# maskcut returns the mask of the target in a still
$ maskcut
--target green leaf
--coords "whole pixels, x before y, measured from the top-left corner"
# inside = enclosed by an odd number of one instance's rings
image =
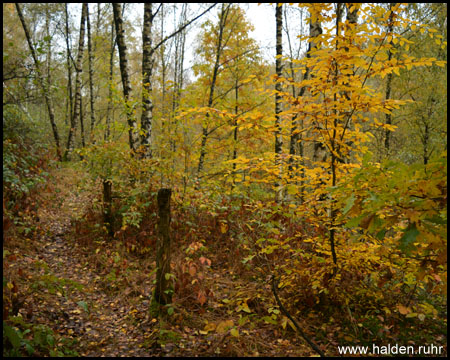
[[[174,308],[173,307],[169,307],[167,310],[168,315],[172,315],[174,312]]]
[[[387,231],[387,229],[382,229],[376,234],[376,238],[379,240],[383,240],[385,235]]]
[[[352,228],[358,226],[362,219],[366,217],[366,214],[363,214],[359,216],[351,219],[345,224],[345,227],[350,228]]]
[[[34,352],[35,351],[33,347],[27,342],[25,342],[25,347],[29,355],[32,355]]]
[[[84,301],[80,301],[76,303],[86,312],[89,313],[89,311],[87,303]]]
[[[343,210],[343,214],[346,215],[351,208],[352,208],[354,204],[355,198],[354,194],[352,194],[350,198],[348,200],[346,204],[346,205]]]
[[[400,242],[399,247],[400,250],[407,255],[409,255],[411,251],[415,249],[414,243],[416,240],[417,235],[419,235],[419,232],[416,227],[415,223],[409,225],[404,234],[400,239],[399,242]]]
[[[10,341],[14,348],[15,349],[16,349],[20,348],[21,340],[19,335],[15,329],[5,324],[5,322],[3,322],[3,329],[4,333],[6,336]]]

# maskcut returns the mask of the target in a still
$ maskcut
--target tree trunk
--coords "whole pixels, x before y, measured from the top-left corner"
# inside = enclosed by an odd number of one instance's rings
[[[65,160],[69,160],[72,152],[74,148],[74,140],[78,121],[82,122],[81,121],[81,90],[82,82],[81,78],[82,68],[82,62],[84,47],[85,27],[85,23],[87,11],[87,3],[83,3],[82,10],[80,28],[80,33],[78,51],[76,65],[75,64],[76,76],[75,100],[74,113],[71,123],[68,136],[67,148],[64,157]],[[84,134],[82,134],[82,140],[84,140]]]
[[[208,104],[208,107],[212,107],[214,94],[218,71],[219,70],[221,54],[223,50],[222,41],[223,43],[223,34],[230,8],[230,3],[225,9],[225,4],[222,4],[222,8],[220,14],[219,30],[217,48],[216,56],[210,88]],[[202,135],[200,155],[197,170],[197,179],[199,177],[204,165],[204,160],[206,153],[206,146],[207,138],[209,134],[208,131],[207,124],[203,124],[202,131]],[[210,115],[208,111],[206,114],[206,118],[209,119]]]
[[[186,31],[182,31],[175,37],[175,46],[174,83],[174,87],[172,99],[172,111],[171,116],[173,117],[172,124],[172,130],[176,132],[177,121],[175,119],[176,114],[179,106],[181,95],[181,91],[183,88],[183,77],[184,61],[185,47]],[[182,8],[181,15],[181,19],[180,24],[183,24],[186,20],[187,3],[184,3]],[[171,149],[174,154],[176,150],[176,141],[171,138]]]
[[[43,78],[38,59],[34,48],[32,42],[28,28],[26,24],[19,4],[15,3],[16,9],[27,39],[28,44],[33,58],[37,73],[40,86],[41,86],[46,103],[55,142],[56,148],[56,154],[59,161],[62,161],[62,156],[61,152],[59,135],[55,121],[53,106],[50,95],[49,91]]]
[[[125,104],[128,125],[129,141],[130,148],[135,154],[137,145],[136,137],[137,135],[137,128],[135,119],[133,113],[133,109],[131,105],[131,85],[129,77],[128,66],[126,54],[127,49],[124,36],[123,21],[121,11],[121,5],[118,3],[113,3],[114,20],[116,29],[117,39],[117,43],[119,51],[119,58]]]
[[[280,115],[281,111],[281,102],[282,98],[280,94],[282,90],[281,82],[277,81],[275,85],[276,94],[275,95],[275,163],[279,169],[279,176],[280,182],[275,182],[276,192],[276,201],[278,202],[282,200],[282,191],[278,189],[281,185],[282,169],[282,163],[281,159],[283,140],[281,130],[281,119]],[[277,3],[276,6],[276,72],[277,80],[282,77],[282,71],[283,67],[281,58],[282,54],[282,4]]]
[[[108,97],[108,101],[106,113],[106,126],[104,136],[104,141],[109,141],[110,137],[110,128],[111,120],[110,116],[112,104],[113,79],[114,69],[114,51],[116,43],[114,33],[114,21],[111,24],[111,42],[110,59],[109,82]]]
[[[87,7],[87,13],[86,18],[87,24],[88,46],[88,56],[89,76],[89,80],[90,102],[90,116],[91,120],[90,127],[90,141],[94,140],[93,139],[93,131],[95,123],[94,103],[93,80],[93,68],[94,56],[92,47],[91,30],[89,13],[89,9]]]
[[[68,90],[68,94],[69,112],[68,116],[69,122],[65,122],[68,123],[72,124],[73,112],[73,105],[72,82],[72,59],[69,40],[69,26],[68,19],[69,17],[68,12],[67,3],[65,3],[65,27],[66,31],[65,36],[67,52],[67,62],[68,82],[67,86]]]
[[[142,72],[142,100],[143,106],[141,118],[141,127],[143,132],[141,136],[141,144],[143,148],[142,156],[146,158],[151,158],[152,154],[151,143],[153,108],[151,75],[152,76],[153,65],[152,34],[152,28],[154,16],[152,12],[152,3],[144,3],[143,36],[143,49]]]
[[[159,235],[158,239],[156,265],[157,265],[157,269],[155,293],[155,301],[162,305],[170,304],[172,301],[172,283],[169,275],[171,271],[170,266],[171,245],[170,230],[170,205],[171,189],[160,189],[157,197],[159,216],[158,231]]]
[[[392,10],[396,3],[390,3],[389,8],[390,13],[389,17],[388,30],[388,34],[392,34],[394,25],[394,14]],[[391,98],[391,91],[393,75],[392,72],[387,75],[386,91],[385,94],[385,99],[388,100]],[[386,155],[389,156],[390,150],[390,131],[386,128],[385,135],[385,147]],[[392,122],[392,114],[388,112],[385,116],[385,123],[391,126]],[[388,50],[388,62],[390,62],[392,58],[393,54],[390,47]],[[392,48],[394,45],[392,39],[389,44]]]

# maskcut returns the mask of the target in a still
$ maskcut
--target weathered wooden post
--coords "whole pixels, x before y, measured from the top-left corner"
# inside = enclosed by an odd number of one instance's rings
[[[103,180],[103,193],[104,221],[104,225],[107,227],[109,236],[113,236],[114,232],[113,233],[112,214],[112,182],[109,180]]]
[[[157,271],[156,286],[154,294],[156,302],[162,305],[168,304],[172,302],[172,295],[173,289],[170,277],[166,274],[170,274],[170,236],[169,232],[170,228],[170,203],[171,189],[159,189],[157,197],[159,216],[158,230],[157,253],[156,261]]]

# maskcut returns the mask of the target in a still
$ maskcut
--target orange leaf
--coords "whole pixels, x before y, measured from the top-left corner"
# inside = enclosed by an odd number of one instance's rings
[[[399,311],[402,315],[405,315],[411,312],[412,311],[408,308],[402,305],[398,305],[397,307]]]

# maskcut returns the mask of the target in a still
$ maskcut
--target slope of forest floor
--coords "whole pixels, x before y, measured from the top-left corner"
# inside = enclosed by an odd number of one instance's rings
[[[90,218],[94,229],[102,226],[90,210],[98,195],[98,184],[80,188],[84,175],[70,166],[62,165],[52,171],[46,191],[40,194],[42,207],[37,212],[39,222],[33,239],[17,239],[4,245],[4,277],[11,286],[10,303],[17,315],[15,321],[35,324],[33,342],[28,342],[33,348],[33,354],[38,356],[45,346],[58,350],[57,355],[108,356],[309,356],[314,354],[307,344],[295,334],[290,323],[285,321],[283,328],[274,320],[280,313],[275,304],[269,283],[258,281],[235,264],[223,262],[219,258],[219,251],[225,251],[225,246],[201,261],[204,265],[185,262],[189,268],[183,272],[192,276],[175,297],[174,304],[163,308],[159,317],[153,317],[150,308],[150,296],[154,280],[155,258],[154,252],[137,255],[129,251],[116,239],[106,239],[85,228]],[[181,266],[186,257],[175,243],[172,256],[173,267]],[[40,329],[48,338],[37,341],[36,331]],[[305,328],[312,325],[311,318]],[[193,239],[194,248],[198,239]]]

